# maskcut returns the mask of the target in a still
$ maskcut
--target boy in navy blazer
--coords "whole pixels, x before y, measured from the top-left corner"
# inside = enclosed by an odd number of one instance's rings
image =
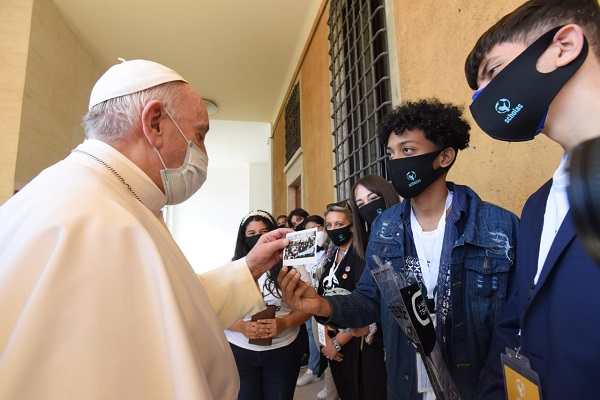
[[[540,386],[544,400],[598,398],[600,391],[600,320],[597,316],[600,309],[600,268],[584,250],[573,225],[566,189],[568,182],[568,160],[565,156],[553,177],[527,200],[523,210],[517,248],[517,264],[514,289],[505,308],[504,316],[496,326],[489,358],[483,373],[485,383],[479,399],[505,399],[505,392],[500,355],[506,348],[517,349],[530,360],[531,368],[539,374]],[[481,36],[466,60],[465,71],[468,83],[476,91],[470,108],[476,122],[489,135],[499,140],[512,141],[530,140],[541,132],[562,146],[566,154],[581,142],[600,135],[600,8],[597,0],[531,0],[504,17]]]

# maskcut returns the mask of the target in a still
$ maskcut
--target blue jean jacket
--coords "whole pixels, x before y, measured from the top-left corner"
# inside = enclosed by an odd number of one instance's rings
[[[445,326],[447,341],[443,346],[448,357],[447,361],[449,370],[463,399],[473,399],[482,386],[479,377],[488,353],[494,324],[500,317],[512,281],[516,238],[518,231],[518,218],[510,212],[492,204],[483,202],[476,193],[467,186],[457,185],[449,182],[448,187],[454,194],[451,211],[447,221],[452,221],[454,229],[453,234],[444,236],[444,246],[451,246],[451,261],[450,268],[452,313]],[[366,267],[355,290],[349,296],[331,296],[326,299],[331,303],[332,313],[326,324],[342,327],[361,327],[380,321],[383,330],[388,380],[388,399],[420,399],[421,395],[416,390],[416,375],[415,348],[409,341],[387,307],[387,300],[374,281],[371,271],[378,268],[372,256],[378,255],[384,263],[389,261],[397,272],[402,272],[404,267],[404,235],[410,233],[410,202],[406,200],[389,209],[377,218],[371,229],[371,234],[366,254]]]

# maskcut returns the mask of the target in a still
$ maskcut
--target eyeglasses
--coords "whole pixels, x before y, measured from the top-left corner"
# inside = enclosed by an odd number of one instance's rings
[[[349,208],[349,205],[347,200],[344,200],[339,202],[327,204],[326,208],[328,210],[335,207],[344,208]]]

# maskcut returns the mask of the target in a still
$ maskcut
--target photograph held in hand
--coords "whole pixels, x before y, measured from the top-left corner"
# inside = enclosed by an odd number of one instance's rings
[[[316,256],[317,248],[316,239],[317,231],[316,227],[311,229],[303,230],[286,234],[286,238],[289,240],[289,244],[284,248],[283,255],[283,265],[286,266],[312,264],[316,263]]]

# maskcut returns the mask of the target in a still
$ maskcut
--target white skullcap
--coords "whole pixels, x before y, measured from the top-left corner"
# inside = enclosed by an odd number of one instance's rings
[[[164,83],[175,81],[179,81],[188,82],[173,70],[155,62],[144,60],[129,60],[115,65],[110,68],[102,75],[93,88],[90,96],[89,109],[107,100],[134,93],[154,87]]]

